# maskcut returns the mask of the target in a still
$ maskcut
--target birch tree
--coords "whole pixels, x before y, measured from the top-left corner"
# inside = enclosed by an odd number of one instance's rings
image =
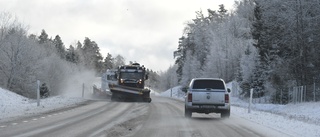
[[[3,39],[0,54],[1,61],[0,62],[0,67],[1,83],[5,88],[9,90],[14,91],[19,94],[29,96],[29,92],[27,92],[33,88],[31,85],[35,83],[35,74],[38,67],[37,58],[38,58],[37,47],[33,46],[32,42],[26,37],[26,33],[25,29],[20,26],[15,26],[8,31],[5,35],[5,39]]]

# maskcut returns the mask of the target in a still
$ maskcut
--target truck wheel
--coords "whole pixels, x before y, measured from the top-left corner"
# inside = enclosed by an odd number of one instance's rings
[[[221,118],[229,118],[230,116],[230,110],[225,110],[227,111],[223,111],[221,114]]]
[[[111,101],[115,101],[115,97],[113,96],[111,96]]]
[[[150,98],[145,98],[144,97],[143,102],[148,102],[149,103],[153,100]]]
[[[185,108],[185,117],[190,118],[192,117],[192,113],[189,109]]]
[[[118,101],[118,96],[116,94],[112,94],[111,99],[111,101]]]

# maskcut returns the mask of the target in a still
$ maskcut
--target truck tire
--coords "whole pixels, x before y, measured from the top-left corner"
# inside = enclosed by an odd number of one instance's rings
[[[116,101],[115,96],[113,94],[111,97],[111,101]]]
[[[111,101],[118,101],[119,99],[118,95],[114,93],[111,95]]]
[[[223,111],[221,114],[221,118],[229,118],[230,116],[230,110],[225,110],[227,111]]]
[[[192,117],[192,113],[189,109],[185,108],[185,117],[187,118],[191,118]]]

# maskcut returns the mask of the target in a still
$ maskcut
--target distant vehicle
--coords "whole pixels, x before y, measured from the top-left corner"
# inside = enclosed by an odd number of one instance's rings
[[[111,95],[111,93],[108,86],[110,82],[111,83],[116,83],[117,81],[117,79],[115,77],[117,70],[115,69],[107,69],[107,71],[106,72],[102,74],[101,79],[101,88],[97,87],[99,86],[93,85],[93,95],[98,97],[101,96]]]
[[[230,100],[229,95],[230,91],[231,90],[226,88],[225,83],[222,79],[214,78],[195,78],[190,81],[189,87],[188,87],[182,90],[186,92],[185,103],[185,117],[192,117],[193,112],[209,114],[210,113],[221,113],[221,117],[224,118],[228,118],[230,115]]]
[[[132,64],[119,66],[118,70],[115,75],[116,80],[117,78],[117,83],[109,83],[109,88],[112,93],[111,99],[116,101],[121,100],[130,100],[147,102],[151,102],[150,93],[150,89],[145,88],[145,82],[148,78],[147,71],[146,73],[146,68],[142,65],[141,67],[139,63],[134,63]]]
[[[102,80],[101,83],[101,89],[104,91],[109,91],[109,89],[108,84],[111,83],[116,83],[117,81],[116,75],[117,71],[117,69],[107,69],[106,73],[103,73],[101,80]]]

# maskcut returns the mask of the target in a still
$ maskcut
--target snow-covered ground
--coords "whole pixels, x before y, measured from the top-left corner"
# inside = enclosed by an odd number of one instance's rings
[[[39,107],[37,101],[38,100],[30,99],[26,98],[14,93],[1,88],[0,89],[0,121],[5,121],[13,119],[20,116],[27,116],[36,114],[43,113],[57,109],[60,109],[66,107],[71,107],[85,101],[85,99],[72,97],[57,96],[44,99],[41,99]]]
[[[231,99],[232,108],[231,106],[231,117],[240,117],[254,122],[271,128],[285,133],[290,135],[300,137],[300,136],[311,137],[320,136],[320,102],[314,102],[294,104],[281,105],[269,104],[252,104],[250,113],[248,113],[248,106],[249,106],[248,102],[240,100],[239,98],[233,97]],[[184,100],[184,92],[180,91],[180,87],[178,86],[161,93],[162,96],[170,97],[175,98],[179,100]]]

